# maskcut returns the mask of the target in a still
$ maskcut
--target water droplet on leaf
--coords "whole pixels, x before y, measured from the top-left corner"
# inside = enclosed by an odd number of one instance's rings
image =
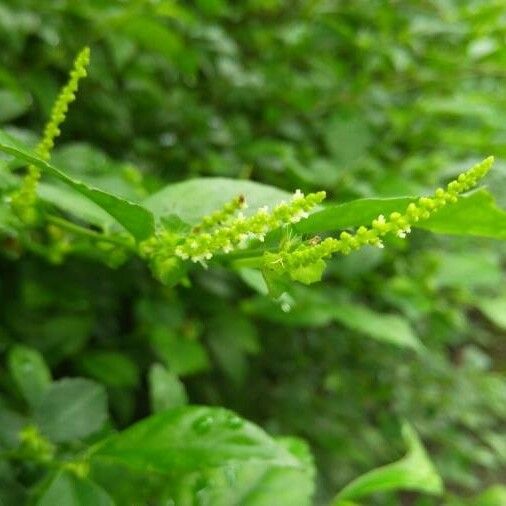
[[[212,427],[214,423],[214,419],[212,416],[208,415],[203,415],[195,420],[192,425],[193,429],[197,432],[201,434],[207,433]]]
[[[238,416],[233,414],[229,414],[226,419],[226,426],[232,429],[236,429],[240,428],[244,425],[244,421]]]

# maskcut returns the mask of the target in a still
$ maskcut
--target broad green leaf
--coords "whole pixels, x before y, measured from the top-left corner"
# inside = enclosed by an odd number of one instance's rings
[[[81,378],[73,378],[71,379],[63,379],[53,383],[41,400],[34,413],[35,420],[42,433],[54,442],[65,442],[74,439],[83,438],[100,430],[107,419],[107,401],[104,387],[90,380]]]
[[[219,506],[239,505],[244,506],[271,506],[275,500],[276,506],[310,506],[314,488],[314,478],[315,470],[311,455],[307,446],[303,441],[292,438],[284,438],[277,442],[286,448],[299,460],[300,465],[296,467],[269,466],[262,462],[257,461],[236,463],[231,463],[222,467],[185,475],[178,484],[177,490],[174,495],[175,501],[178,506],[191,506],[200,501],[204,504]]]
[[[151,407],[153,412],[158,412],[182,406],[188,404],[188,399],[184,385],[174,373],[168,370],[160,364],[154,364],[150,369],[148,378],[149,382],[149,387]]]
[[[61,471],[56,474],[35,505],[38,506],[114,506],[114,502],[106,492],[96,484],[87,479],[78,478],[75,474],[65,471]]]
[[[381,214],[387,215],[392,212],[404,209],[415,199],[412,197],[401,197],[397,198],[371,198],[359,199],[340,204],[328,205],[321,210],[313,213],[307,219],[300,222],[294,227],[297,232],[309,234],[314,233],[335,231],[351,227],[356,227],[362,225],[368,225]]]
[[[74,189],[68,186],[59,186],[52,184],[41,182],[38,186],[37,191],[39,198],[48,203],[88,223],[99,227],[104,230],[110,229],[115,221],[103,208]]]
[[[506,486],[502,485],[496,485],[489,488],[472,501],[468,506],[504,506],[506,503]]]
[[[377,340],[387,342],[398,346],[410,348],[420,351],[423,347],[422,343],[417,338],[407,320],[398,315],[379,313],[359,304],[338,304],[334,308],[333,313],[334,319],[351,329],[364,334]]]
[[[302,287],[292,287],[293,301],[287,311],[267,297],[256,297],[245,302],[243,306],[246,311],[260,316],[272,321],[281,323],[288,326],[307,326],[316,327],[325,326],[335,321],[354,331],[365,335],[376,340],[420,351],[425,348],[415,334],[408,321],[400,315],[377,312],[360,303],[351,302],[328,290],[319,292]]]
[[[151,343],[157,354],[166,364],[171,371],[178,375],[182,376],[192,374],[206,370],[209,366],[209,361],[207,353],[202,343],[195,339],[190,339],[162,326],[157,326],[152,332],[150,336]]]
[[[481,289],[487,289],[492,290],[500,284],[503,274],[501,265],[500,256],[489,249],[480,251],[478,250],[451,252],[440,251],[434,252],[434,262],[437,266],[433,275],[433,282],[436,288],[464,288],[472,290]]]
[[[428,220],[424,222],[420,222],[418,226],[436,233],[455,235],[466,235],[484,237],[503,240],[506,239],[506,211],[501,209],[496,205],[494,197],[484,187],[461,197],[456,204],[449,205],[443,208],[435,214]]]
[[[8,363],[11,375],[15,380],[18,387],[26,400],[31,407],[36,407],[40,402],[43,395],[47,390],[51,383],[51,373],[42,356],[37,350],[19,345],[10,350],[8,358]]]
[[[408,447],[408,451],[405,457],[398,461],[373,470],[361,476],[349,484],[337,495],[332,504],[334,506],[343,506],[345,500],[353,500],[368,496],[374,493],[397,490],[407,490],[439,495],[443,493],[443,485],[441,479],[429,458],[416,433],[408,424],[404,424],[402,430],[403,437]]]
[[[108,351],[97,351],[85,353],[79,357],[79,366],[85,375],[92,377],[108,387],[134,387],[138,385],[139,381],[139,372],[137,364],[130,358],[126,355],[120,352]]]
[[[141,472],[151,472],[165,474],[186,473],[224,465],[228,463],[256,460],[267,465],[293,466],[297,467],[299,463],[290,453],[255,425],[242,419],[226,409],[200,406],[186,406],[159,413],[139,422],[120,433],[112,436],[90,451],[91,462],[104,463],[112,465],[123,465]]]
[[[475,302],[476,305],[480,310],[489,320],[500,328],[506,330],[506,296],[495,298],[477,298]]]
[[[52,163],[59,167],[64,167],[67,175],[84,183],[114,194],[119,197],[135,202],[141,197],[145,197],[142,185],[142,175],[132,166],[124,162],[113,160],[98,148],[85,143],[75,142],[67,143],[53,152],[51,156]]]
[[[124,33],[128,35],[130,39],[136,41],[144,48],[149,50],[158,52],[170,60],[174,58],[180,53],[183,48],[182,42],[178,34],[164,25],[151,18],[136,16],[132,16],[126,18],[118,23],[118,28]]]
[[[449,204],[427,220],[417,223],[416,227],[443,234],[479,236],[500,239],[506,239],[506,212],[497,206],[493,197],[485,188],[481,188],[461,197],[455,204]],[[350,227],[367,226],[380,214],[387,215],[394,211],[403,212],[410,203],[417,200],[413,197],[401,197],[397,198],[374,198],[360,199],[341,204],[327,206],[322,210],[311,214],[308,219],[302,221],[294,227],[297,232],[306,234],[335,231]]]
[[[154,230],[153,217],[149,211],[140,205],[133,203],[68,177],[65,173],[46,162],[22,146],[5,133],[0,130],[0,150],[26,162],[34,165],[38,167],[44,172],[58,179],[77,191],[99,206],[111,216],[127,230],[138,240],[142,240],[152,235]]]
[[[183,182],[169,185],[143,201],[143,206],[152,212],[158,221],[165,216],[176,215],[185,222],[192,224],[197,223],[201,217],[210,213],[220,208],[226,203],[239,195],[244,195],[248,207],[247,212],[252,212],[265,205],[272,206],[282,201],[290,199],[290,194],[274,187],[246,180],[238,180],[223,178],[199,178]]]

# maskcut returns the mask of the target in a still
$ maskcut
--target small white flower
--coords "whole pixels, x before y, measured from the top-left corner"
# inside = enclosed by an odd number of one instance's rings
[[[300,189],[297,189],[294,194],[292,198],[293,201],[297,201],[302,199],[304,198],[304,194],[302,193]]]

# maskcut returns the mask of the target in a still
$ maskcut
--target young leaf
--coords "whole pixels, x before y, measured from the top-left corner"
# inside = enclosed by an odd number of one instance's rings
[[[104,490],[96,484],[89,480],[80,478],[67,471],[63,471],[56,474],[37,502],[36,506],[114,506],[114,502]]]
[[[51,383],[51,373],[42,356],[37,350],[20,345],[11,348],[8,358],[8,363],[10,372],[23,396],[31,407],[34,408],[39,404],[42,397],[49,387]]]
[[[182,406],[188,403],[188,399],[184,385],[175,374],[168,370],[160,364],[154,364],[149,371],[149,384],[151,407],[153,412],[158,412]]]
[[[78,378],[66,378],[53,383],[41,400],[34,413],[35,420],[42,433],[54,442],[64,442],[79,438],[83,438],[101,429],[107,418],[107,401],[104,387],[88,379]]]
[[[80,182],[69,177],[63,172],[49,164],[21,145],[4,132],[0,130],[0,150],[26,162],[35,165],[48,174],[60,180],[89,199],[103,209],[135,237],[136,240],[140,241],[151,236],[154,230],[154,224],[153,217],[149,211],[141,206]]]
[[[217,466],[222,466],[230,462],[238,462],[256,460],[265,464],[297,467],[299,464],[296,458],[259,428],[225,409],[200,406],[186,406],[159,413],[139,422],[120,433],[112,436],[90,451],[91,462],[121,465],[143,472],[151,472],[165,474],[186,473]]]
[[[201,218],[221,208],[228,202],[242,194],[248,206],[247,212],[254,211],[265,205],[272,206],[280,202],[291,198],[291,194],[279,189],[267,185],[245,180],[243,181],[224,178],[199,178],[179,183],[169,185],[143,201],[143,206],[152,212],[156,219],[160,220],[165,216],[176,215],[185,222],[192,224],[198,223]]]
[[[408,454],[398,461],[373,470],[361,476],[346,486],[334,499],[332,506],[344,506],[345,501],[358,499],[371,494],[379,492],[397,490],[410,490],[437,495],[442,494],[443,488],[441,479],[429,458],[416,433],[407,423],[402,426],[402,435],[408,447]]]

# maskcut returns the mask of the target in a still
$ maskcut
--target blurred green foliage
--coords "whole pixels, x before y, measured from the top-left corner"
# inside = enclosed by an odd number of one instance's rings
[[[263,280],[247,267],[234,273],[219,266],[192,272],[188,286],[164,287],[135,259],[113,271],[94,259],[120,265],[107,248],[93,252],[83,247],[61,263],[58,254],[49,263],[19,239],[4,217],[7,212],[0,204],[0,353],[0,457],[0,504],[116,504],[308,505],[316,467],[315,504],[349,504],[362,496],[347,493],[393,470],[400,482],[390,490],[382,485],[363,504],[396,505],[499,506],[505,504],[506,446],[505,245],[489,238],[504,237],[506,196],[505,54],[504,3],[500,1],[272,0],[115,1],[85,0],[0,0],[0,124],[5,131],[34,147],[77,51],[89,44],[93,53],[88,75],[68,116],[51,160],[69,176],[134,202],[165,202],[176,187],[164,185],[197,176],[216,176],[259,181],[285,190],[326,191],[338,207],[336,229],[356,226],[356,197],[405,197],[423,194],[490,153],[497,157],[496,170],[486,181],[494,197],[480,189],[469,197],[458,222],[479,237],[445,237],[416,229],[408,241],[391,237],[383,250],[369,247],[331,261],[323,284],[291,287],[281,305],[265,296]],[[63,187],[43,182],[40,197],[100,228],[112,227],[109,216]],[[436,498],[435,474],[418,486],[405,469],[427,467],[445,482],[444,494]],[[15,162],[1,155],[0,190],[11,188]],[[215,209],[213,197],[188,198],[177,211],[191,213],[197,204]],[[227,407],[264,428],[270,435],[221,408],[183,407],[188,403]],[[443,214],[427,228],[453,235],[452,225]],[[241,466],[218,467],[216,461],[233,456]],[[66,465],[53,472],[51,464],[56,453]],[[483,205],[495,213],[492,221],[481,220]],[[433,462],[411,463],[426,451]],[[169,486],[159,477],[168,469],[173,474]],[[194,453],[177,448],[182,440]]]

